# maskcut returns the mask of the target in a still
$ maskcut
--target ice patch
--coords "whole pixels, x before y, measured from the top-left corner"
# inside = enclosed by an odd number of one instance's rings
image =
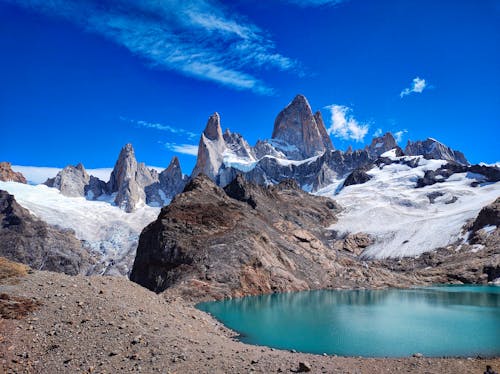
[[[252,170],[256,166],[257,162],[253,157],[251,158],[241,157],[229,150],[224,151],[222,156],[223,158],[223,162],[226,167],[231,167],[235,169],[239,170],[243,172],[248,172]]]

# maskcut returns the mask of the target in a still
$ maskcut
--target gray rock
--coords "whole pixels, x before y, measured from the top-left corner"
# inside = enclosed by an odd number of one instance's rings
[[[146,203],[146,195],[145,188],[159,181],[157,173],[148,169],[144,163],[137,163],[134,150],[131,144],[127,144],[122,149],[110,177],[107,187],[108,193],[116,193],[115,204],[127,212],[132,212],[142,203]]]
[[[151,205],[163,206],[169,203],[172,198],[183,190],[189,178],[183,174],[181,168],[178,158],[174,155],[168,167],[158,175],[158,181],[150,185],[145,187],[146,197],[147,203]]]
[[[393,136],[389,131],[384,136],[380,137],[373,138],[371,144],[365,148],[369,154],[371,159],[377,159],[379,156],[388,151],[395,148],[399,148]]]
[[[216,180],[223,161],[222,155],[226,149],[226,145],[222,133],[220,122],[220,118],[218,113],[213,113],[209,118],[205,129],[201,136],[199,144],[197,162],[192,172],[191,177],[193,178],[201,174],[207,175],[211,180]]]
[[[89,184],[90,178],[83,165],[80,162],[77,166],[68,165],[63,169],[53,178],[49,178],[44,184],[50,187],[59,189],[63,195],[70,197],[78,197],[85,196],[85,187]]]
[[[414,156],[421,155],[429,159],[440,159],[444,160],[453,161],[463,165],[469,165],[469,163],[465,157],[462,152],[454,150],[447,146],[432,138],[429,138],[424,141],[418,141],[414,142],[408,141],[404,151],[404,154]]]
[[[312,369],[312,367],[310,363],[306,361],[302,361],[304,362],[299,362],[299,364],[298,368],[296,372],[300,373],[305,372],[310,372]]]
[[[90,200],[94,200],[98,198],[102,195],[104,195],[108,193],[107,188],[107,184],[103,181],[96,177],[90,174],[90,178],[88,183],[85,187],[84,192],[86,198]]]

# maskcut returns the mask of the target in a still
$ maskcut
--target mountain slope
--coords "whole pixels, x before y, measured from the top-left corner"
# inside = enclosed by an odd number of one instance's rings
[[[0,182],[0,189],[5,190],[14,195],[19,204],[26,208],[37,217],[51,225],[55,225],[64,229],[73,229],[78,240],[84,240],[91,249],[101,255],[105,273],[126,275],[132,264],[139,234],[143,227],[155,219],[159,212],[159,208],[145,206],[132,213],[127,213],[115,206],[103,201],[90,201],[82,197],[67,197],[63,195],[56,189],[42,185],[34,186],[11,182]]]
[[[487,182],[485,175],[469,172],[455,173],[435,184],[417,188],[418,178],[423,178],[427,171],[437,170],[448,162],[444,160],[428,160],[421,156],[414,157],[410,156],[396,157],[393,153],[387,152],[387,163],[379,163],[365,173],[372,178],[362,184],[351,185],[343,188],[337,193],[342,184],[341,180],[317,192],[319,195],[332,197],[345,209],[339,216],[338,222],[330,227],[340,234],[363,232],[371,235],[375,242],[364,251],[363,256],[374,258],[416,256],[440,247],[444,247],[457,241],[463,241],[462,227],[471,219],[476,217],[482,207],[494,201],[500,194],[500,183]]]

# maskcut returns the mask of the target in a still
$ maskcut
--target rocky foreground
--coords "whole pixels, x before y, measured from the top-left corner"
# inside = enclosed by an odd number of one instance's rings
[[[437,358],[415,357],[387,359],[356,358],[302,354],[243,344],[234,339],[234,334],[208,315],[194,308],[193,304],[167,293],[158,295],[123,278],[95,276],[87,277],[79,275],[72,277],[63,274],[41,271],[27,273],[11,267],[18,266],[11,263],[7,266],[0,264],[0,321],[0,373],[116,373],[120,372],[169,373],[245,373],[252,372],[269,373],[310,371],[316,373],[482,373],[488,364],[499,370],[500,358]]]

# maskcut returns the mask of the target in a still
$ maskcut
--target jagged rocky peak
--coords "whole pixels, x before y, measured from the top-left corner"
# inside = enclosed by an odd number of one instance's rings
[[[277,147],[282,151],[290,158],[301,159],[309,158],[322,153],[327,150],[334,149],[332,144],[320,115],[313,115],[311,108],[305,96],[301,95],[297,95],[289,105],[280,112],[275,120],[272,138],[278,141]]]
[[[22,173],[18,172],[14,172],[11,167],[11,163],[9,162],[0,162],[0,181],[10,181],[27,184],[27,182],[25,178]]]
[[[111,194],[116,192],[115,204],[127,212],[132,212],[140,205],[146,202],[146,196],[145,187],[153,184],[158,181],[158,175],[147,168],[144,163],[137,163],[134,150],[132,144],[128,143],[122,149],[110,177],[108,184],[108,190]]]
[[[453,161],[464,165],[468,165],[469,163],[462,152],[454,150],[433,138],[428,138],[423,141],[418,141],[412,142],[409,140],[405,148],[404,153],[408,155],[414,156],[421,155],[429,159],[440,159],[444,160]]]
[[[49,178],[44,184],[50,187],[59,189],[63,195],[70,197],[80,197],[85,195],[86,191],[86,186],[89,184],[90,178],[83,165],[80,163],[74,166],[70,164],[63,169],[53,178]]]
[[[214,112],[209,118],[205,129],[203,133],[208,139],[213,140],[220,140],[223,138],[221,125],[220,124],[220,117],[218,113]]]
[[[196,164],[192,172],[191,177],[195,177],[201,173],[207,175],[211,180],[216,180],[220,168],[223,162],[223,154],[226,149],[226,145],[222,133],[219,114],[216,112],[209,117],[206,127],[200,138],[197,160]]]
[[[390,132],[387,133],[380,137],[376,137],[372,139],[372,141],[370,145],[366,147],[366,149],[372,159],[376,159],[382,154],[390,150],[398,147],[396,140]]]
[[[160,187],[166,192],[168,198],[171,198],[182,191],[184,188],[188,178],[182,172],[179,160],[175,155],[171,161],[168,167],[159,174]]]

